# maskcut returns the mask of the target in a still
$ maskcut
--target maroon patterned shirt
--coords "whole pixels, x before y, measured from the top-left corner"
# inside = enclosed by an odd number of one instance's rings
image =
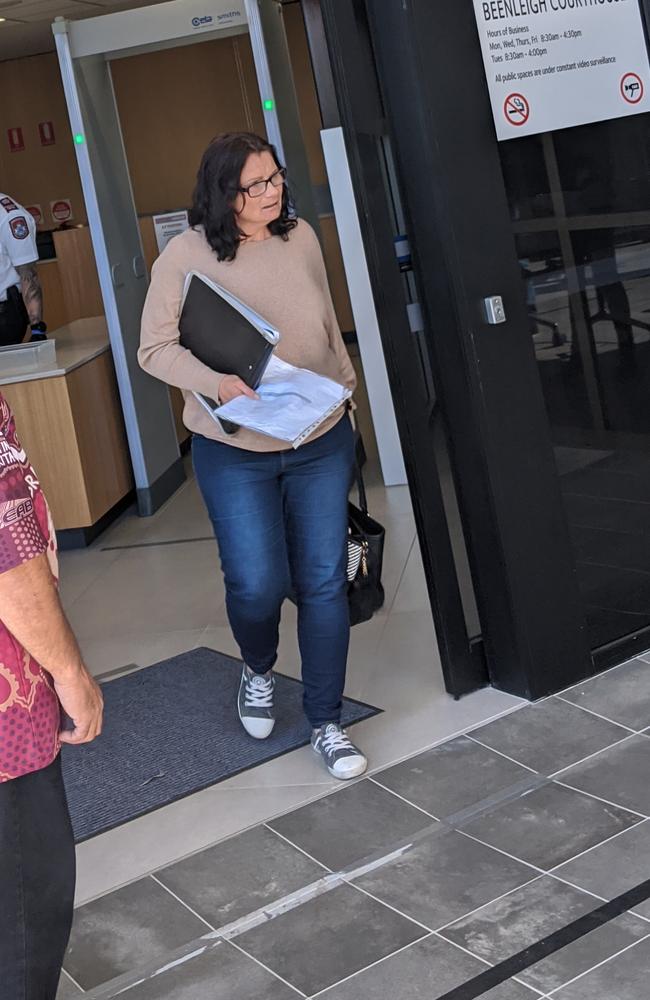
[[[15,639],[0,620],[0,783],[48,766],[55,758],[59,750],[60,709],[50,676]],[[53,575],[57,575],[55,537],[49,510],[37,478],[17,438],[14,419],[7,403],[0,392],[0,573],[4,573],[47,551]]]

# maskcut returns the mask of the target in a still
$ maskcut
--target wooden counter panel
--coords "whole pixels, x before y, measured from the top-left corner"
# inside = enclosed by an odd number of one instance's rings
[[[61,284],[68,322],[78,319],[93,317],[104,314],[104,309],[89,228],[85,227],[80,229],[72,229],[53,233]]]
[[[111,355],[106,352],[65,375],[5,385],[2,390],[14,412],[19,437],[38,475],[51,508],[55,526],[58,530],[90,527],[131,491],[133,484],[130,459]]]
[[[68,323],[69,319],[63,292],[58,260],[53,260],[45,262],[40,262],[37,267],[39,279],[43,293],[43,317],[48,327],[52,331]]]
[[[67,387],[75,429],[79,460],[83,475],[90,519],[86,524],[93,524],[124,497],[133,487],[132,471],[122,413],[111,355],[107,352],[67,375]]]
[[[83,471],[80,462],[74,423],[65,376],[2,386],[2,391],[14,412],[19,439],[24,447],[44,489],[57,529],[81,527],[92,524]]]

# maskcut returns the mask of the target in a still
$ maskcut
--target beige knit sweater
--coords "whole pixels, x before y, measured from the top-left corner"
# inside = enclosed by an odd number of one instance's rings
[[[217,399],[222,374],[213,372],[179,344],[178,324],[185,277],[192,270],[203,274],[240,298],[280,331],[282,337],[275,354],[284,361],[328,377],[351,389],[356,386],[355,374],[337,323],[319,243],[311,227],[301,219],[286,241],[275,236],[259,242],[242,243],[233,262],[219,262],[200,229],[188,231],[172,239],[154,265],[142,318],[141,341],[138,357],[143,369],[160,380],[183,390],[185,401],[183,420],[189,430],[252,451],[286,450],[291,445],[243,428],[233,435],[225,435],[192,394],[191,389]],[[321,436],[341,418],[342,409],[319,428],[313,437]]]

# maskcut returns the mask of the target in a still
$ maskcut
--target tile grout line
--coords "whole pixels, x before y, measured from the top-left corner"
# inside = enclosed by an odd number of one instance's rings
[[[564,990],[569,986],[582,979],[611,962],[615,959],[619,958],[624,954],[645,942],[650,938],[649,934],[633,942],[615,954],[610,956],[598,963],[590,969],[582,973],[551,991],[547,996],[552,999],[560,990]]]
[[[276,830],[269,824],[274,820],[270,820],[262,825],[277,837],[299,852],[304,856],[324,870],[325,873],[329,875],[337,875],[338,873],[317,859],[287,837]]]
[[[276,979],[281,982],[306,1000],[308,995],[268,967],[262,962],[239,945],[233,940],[228,940],[228,943],[243,955],[248,958],[266,971]]]
[[[602,797],[580,788],[577,788],[565,782],[555,779],[553,783],[559,786],[583,795],[594,800],[602,802],[602,803],[621,810],[639,818],[640,822],[634,825],[640,825],[641,821],[647,821],[650,817],[624,805]]]
[[[499,720],[504,719],[526,707],[527,702],[522,702],[494,714],[479,722],[457,730],[437,740],[414,753],[410,752],[398,758],[390,764],[382,766],[368,772],[368,777],[375,777],[387,770],[391,769],[417,757],[431,752],[446,744],[462,738],[467,738],[479,743],[471,736],[472,732]],[[492,749],[487,747],[483,748]]]
[[[386,622],[390,617],[396,604],[398,594],[405,577],[407,568],[417,540],[417,530],[409,546],[408,553],[405,560],[391,601],[389,605],[385,610]]]
[[[515,982],[528,990],[533,992],[540,1000],[548,1000],[548,995],[537,988],[528,983],[523,980],[516,975],[510,978],[512,982]]]
[[[336,790],[335,786],[331,785],[327,780],[319,782],[306,782],[262,784],[248,785],[238,785],[229,787],[224,789],[225,792],[254,791],[267,790],[313,788],[317,789],[328,788],[330,792]],[[304,746],[288,752],[283,756],[309,749],[308,747]],[[272,822],[279,816],[275,815],[260,823],[268,822]],[[265,763],[275,763],[279,758],[274,759]],[[300,805],[294,808],[301,808],[304,806]],[[310,801],[319,801],[317,798]],[[235,834],[229,836],[235,836]]]
[[[425,932],[424,937],[430,936],[434,932],[433,929],[424,924],[413,916],[409,916],[398,908],[374,895],[374,894],[355,883],[352,876],[341,875],[342,882],[350,888],[373,900],[373,901],[390,910],[402,918],[415,925]],[[356,874],[355,878],[360,877]]]
[[[452,927],[457,923],[473,916],[485,908],[501,901],[505,899],[509,896],[531,885],[545,877],[546,873],[538,873],[533,877],[526,881],[505,892],[491,900],[478,906],[464,914],[456,917],[444,924],[434,930],[434,933],[442,937],[444,931]]]
[[[466,736],[475,743],[483,748],[492,752],[514,764],[536,775],[541,775],[541,772],[537,771],[529,766],[524,764],[512,757],[484,743],[469,732]],[[519,706],[516,710],[522,710]]]
[[[61,974],[65,976],[83,995],[85,992],[78,981],[62,966]]]
[[[597,900],[602,904],[605,904],[612,901],[590,890],[556,874],[552,872],[547,872],[548,876],[561,883],[576,889],[582,893],[592,897]],[[645,917],[630,910],[626,912],[635,918],[644,922],[650,924],[650,917]]]
[[[464,836],[481,844],[485,847],[492,849],[514,861],[526,865],[539,873],[539,875],[544,875],[548,874],[547,870],[540,867],[522,858],[519,858],[512,854],[487,842],[482,840],[474,834],[471,834],[464,830],[460,829],[457,832]]]
[[[597,679],[607,677],[617,671],[638,659],[642,659],[645,654],[640,654],[627,659],[622,663],[615,664],[603,671],[585,678],[582,682],[578,682],[578,684],[573,684],[559,692],[560,695],[573,691],[579,688],[589,686]]]
[[[644,825],[643,822],[619,831],[600,843],[588,848],[566,861],[562,862],[548,870],[548,874],[552,874],[561,868],[566,866],[576,861],[590,853],[610,843],[629,832],[635,830]]]
[[[549,776],[550,780],[555,780],[557,776],[578,767],[619,746],[634,739],[637,734],[633,732],[618,740],[610,744],[584,757],[553,772]]]
[[[384,785],[375,777],[369,776],[366,780],[393,796],[400,801],[424,814],[428,818],[436,822],[441,822],[440,818],[436,816],[392,789]]]
[[[445,940],[450,940],[445,937],[443,932],[448,930],[460,922],[474,916],[488,907],[503,900],[525,888],[530,886],[544,878],[547,873],[541,872],[522,884],[518,885],[495,898],[484,903],[474,908],[466,913],[456,917],[444,924],[434,930],[435,934],[441,937]]]
[[[441,941],[456,948],[463,953],[484,964],[489,970],[495,966],[487,959],[472,952],[466,947],[458,942],[452,941],[444,937],[438,932],[434,932],[434,936],[438,938]]]
[[[379,966],[390,959],[405,952],[426,940],[436,935],[430,934],[410,943],[391,953],[350,974],[337,982],[311,995],[310,1000],[314,1000],[331,990],[353,980],[370,970]]]
[[[626,725],[610,718],[585,706],[571,701],[560,694],[553,696],[558,700],[564,703],[572,706],[590,715],[600,719],[625,730],[631,735],[639,735],[640,731]]]
[[[196,918],[200,920],[211,932],[215,932],[218,930],[198,913],[154,874],[150,874],[148,877],[162,888],[174,899],[179,903]]]
[[[169,539],[154,541],[149,541],[130,543],[122,545],[106,546],[98,550],[103,553],[108,552],[118,552],[133,551],[139,549],[147,548],[164,547],[202,542],[214,542],[214,536],[206,536],[194,537],[183,539]]]
[[[62,596],[61,600],[67,615],[72,608],[86,593],[90,588],[96,584],[99,580],[108,570],[111,566],[106,566],[97,571],[96,575],[93,575],[92,579],[82,590],[75,599],[68,604]],[[60,559],[60,579],[62,580],[65,573],[64,564],[64,560]],[[117,557],[114,558],[111,563],[116,561]],[[65,554],[61,552],[60,556]]]

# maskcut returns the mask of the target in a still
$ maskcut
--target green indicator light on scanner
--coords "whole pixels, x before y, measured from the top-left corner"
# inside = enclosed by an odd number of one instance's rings
[[[275,103],[273,99],[266,99],[263,103],[264,110],[271,111],[275,109]]]
[[[74,142],[79,145],[84,144],[85,140],[84,135],[79,133],[74,135]]]

